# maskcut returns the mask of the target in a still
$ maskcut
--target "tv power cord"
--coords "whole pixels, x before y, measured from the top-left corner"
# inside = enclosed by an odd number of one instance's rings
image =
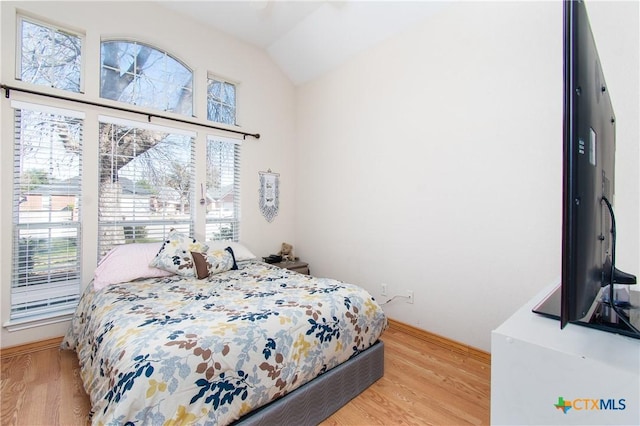
[[[603,195],[602,200],[606,205],[609,212],[612,223],[612,227],[611,231],[612,237],[611,266],[609,277],[609,299],[608,303],[622,321],[636,334],[640,335],[640,331],[628,321],[625,314],[614,302],[614,287],[616,271],[615,264],[616,238],[616,230],[615,215],[610,201]]]

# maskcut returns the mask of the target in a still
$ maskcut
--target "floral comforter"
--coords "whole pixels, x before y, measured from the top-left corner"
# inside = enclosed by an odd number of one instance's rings
[[[149,279],[114,285],[95,291],[90,284],[84,293],[62,347],[76,350],[80,363],[82,380],[91,399],[93,424],[142,424],[165,425],[189,423],[227,424],[291,391],[374,344],[386,326],[386,316],[368,292],[356,286],[329,279],[314,278],[258,262],[251,262],[240,269],[215,275],[203,280],[175,276]]]

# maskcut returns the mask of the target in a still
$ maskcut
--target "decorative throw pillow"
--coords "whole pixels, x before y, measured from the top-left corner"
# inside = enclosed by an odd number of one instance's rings
[[[192,252],[191,254],[194,262],[197,278],[200,279],[206,278],[211,275],[213,275],[230,270],[238,269],[235,259],[233,250],[229,247],[227,247],[223,250],[211,250],[205,253]]]
[[[174,273],[181,276],[196,276],[196,272],[193,259],[191,252],[206,252],[208,245],[202,243],[175,230],[171,230],[169,233],[160,250],[150,264],[150,266]]]

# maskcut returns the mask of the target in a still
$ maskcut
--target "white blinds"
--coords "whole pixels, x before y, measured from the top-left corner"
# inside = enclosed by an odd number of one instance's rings
[[[98,158],[82,159],[84,114],[71,110],[14,101],[15,123],[13,201],[13,243],[10,323],[20,323],[71,314],[77,304],[81,290],[82,228],[82,190],[98,192],[98,255],[100,260],[115,244],[138,242],[161,241],[172,227],[188,235],[194,235],[194,208],[204,197],[206,204],[206,239],[238,240],[240,212],[240,141],[213,135],[206,139],[206,159],[195,157],[195,132],[100,116],[97,136]],[[88,188],[82,182],[83,160],[99,177],[98,188]],[[196,165],[206,167],[206,181],[195,185]]]
[[[116,245],[137,242],[161,241],[172,227],[188,235],[193,235],[192,210],[193,206],[195,179],[194,167],[195,155],[193,133],[167,127],[100,117],[99,132],[99,207],[98,228],[99,259]]]
[[[239,198],[240,190],[240,142],[235,140],[210,136],[207,139],[207,179],[205,195],[207,205],[206,226],[206,234],[207,240],[229,240],[238,241],[240,229],[240,202]]]
[[[11,321],[17,321],[72,313],[79,297],[80,287],[81,224],[79,220],[82,204],[81,190],[83,127],[83,113],[30,104],[13,102],[11,106],[15,109],[14,135],[13,228],[11,302]]]

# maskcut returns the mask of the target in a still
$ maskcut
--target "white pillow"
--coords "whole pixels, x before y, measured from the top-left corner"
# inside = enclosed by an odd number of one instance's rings
[[[139,243],[125,244],[114,247],[100,262],[95,271],[93,285],[95,289],[100,289],[112,284],[122,283],[141,278],[163,277],[174,275],[170,272],[153,267],[149,267],[149,263],[155,258],[163,243],[161,242],[154,242],[152,243]]]
[[[209,251],[223,250],[227,247],[231,247],[236,261],[238,262],[243,261],[256,259],[256,257],[250,250],[240,243],[231,241],[217,240],[212,241],[206,241],[209,247]]]

